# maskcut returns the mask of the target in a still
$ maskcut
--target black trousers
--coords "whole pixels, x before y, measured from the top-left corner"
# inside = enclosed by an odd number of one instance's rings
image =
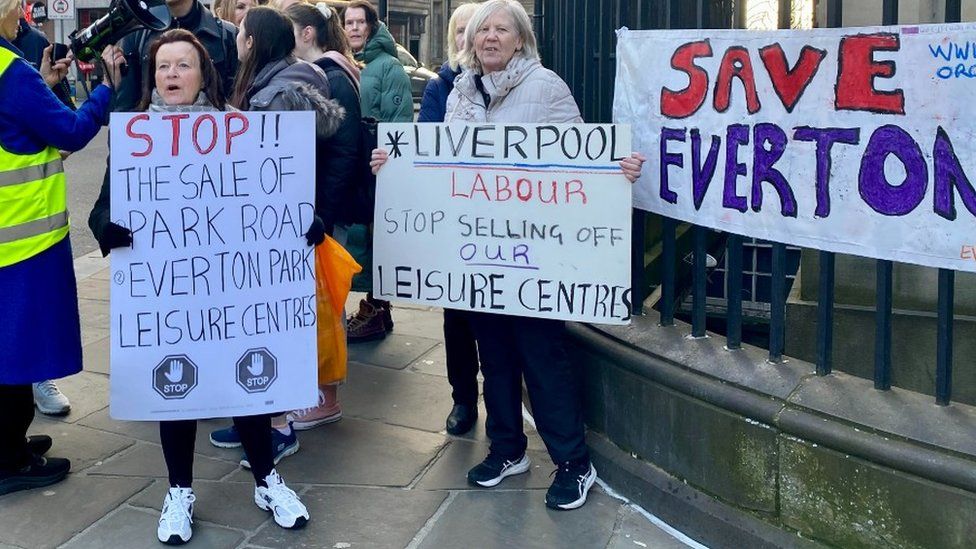
[[[34,401],[31,384],[25,385],[0,385],[0,471],[22,468],[30,463],[30,455],[26,445],[26,433],[34,418]]]
[[[568,358],[565,339],[565,324],[561,321],[469,312],[478,344],[484,381],[484,398],[487,411],[486,427],[492,453],[511,458],[520,456],[528,445],[523,429],[521,390],[524,377],[537,429],[554,463],[589,461],[585,440],[582,404],[582,375]]]
[[[452,396],[454,404],[475,407],[477,403],[479,392],[477,377],[479,369],[478,350],[472,328],[469,319],[470,312],[451,309],[445,309],[443,316],[443,326],[448,380],[452,388]]]
[[[192,470],[197,424],[196,419],[159,422],[161,443],[169,474],[170,487],[191,487],[193,478]],[[240,437],[243,448],[251,466],[251,470],[257,484],[264,486],[264,478],[274,469],[270,415],[233,417],[234,425]]]

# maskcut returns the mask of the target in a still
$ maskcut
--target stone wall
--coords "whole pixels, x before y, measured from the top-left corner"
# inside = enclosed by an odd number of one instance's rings
[[[721,336],[690,340],[690,326],[659,327],[655,317],[638,317],[630,327],[571,326],[575,356],[585,373],[585,408],[591,451],[600,475],[609,484],[692,537],[711,547],[830,547],[965,548],[976,538],[976,445],[976,408],[957,404],[949,407],[936,407],[929,396],[902,390],[874,391],[870,382],[841,373],[818,378],[811,363],[793,359],[784,364],[769,364],[762,349],[725,350]]]

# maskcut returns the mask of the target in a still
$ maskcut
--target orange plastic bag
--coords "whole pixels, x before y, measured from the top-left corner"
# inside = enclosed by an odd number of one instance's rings
[[[318,364],[318,383],[322,385],[344,381],[347,374],[347,350],[344,311],[344,306],[350,290],[353,276],[363,268],[356,262],[343,246],[327,235],[325,241],[315,248],[316,276]]]

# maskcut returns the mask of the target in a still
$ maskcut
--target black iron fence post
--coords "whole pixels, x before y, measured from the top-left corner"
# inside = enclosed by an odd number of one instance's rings
[[[951,399],[952,379],[953,333],[954,271],[946,269],[939,269],[938,276],[937,360],[936,367],[936,400],[939,405],[948,405]]]
[[[662,272],[660,306],[660,322],[662,326],[674,326],[674,321],[676,241],[676,220],[669,218],[662,218],[662,251],[661,258]]]
[[[735,234],[729,234],[727,244],[726,278],[727,314],[727,340],[726,347],[731,350],[740,349],[742,340],[742,298],[743,254],[743,237]]]

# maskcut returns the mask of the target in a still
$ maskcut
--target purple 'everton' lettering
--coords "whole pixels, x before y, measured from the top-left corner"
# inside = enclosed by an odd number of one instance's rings
[[[772,184],[779,195],[781,203],[781,215],[785,217],[797,217],[797,206],[794,194],[788,182],[780,171],[773,166],[783,156],[788,139],[786,133],[774,124],[762,123],[755,125],[753,139],[754,156],[752,193],[751,200],[753,210],[757,212],[761,211],[763,197],[761,185],[765,182]]]
[[[829,216],[831,204],[830,200],[829,187],[832,163],[831,151],[834,144],[839,143],[857,146],[860,142],[860,128],[813,128],[805,126],[795,129],[794,138],[799,141],[810,141],[816,143],[816,158],[817,162],[816,175],[816,207],[815,216],[825,218]]]
[[[701,137],[699,129],[691,129],[692,164],[692,174],[694,205],[696,210],[700,210],[702,202],[714,175],[719,151],[722,139],[718,136],[712,136],[710,147],[703,166],[701,160]]]
[[[935,213],[948,220],[955,220],[957,216],[955,205],[955,190],[957,190],[965,206],[970,213],[976,216],[976,191],[963,169],[952,144],[945,130],[940,125],[938,129],[933,152],[934,162],[934,188],[935,194],[934,207]]]
[[[891,216],[903,216],[914,210],[924,199],[928,182],[928,168],[919,145],[905,130],[893,125],[886,125],[879,128],[872,134],[861,162],[859,177],[859,191],[862,198],[870,207],[882,215]],[[885,174],[885,161],[889,155],[893,155],[904,164],[907,176],[900,185],[891,185]]]
[[[746,165],[738,161],[738,148],[742,145],[747,145],[750,139],[749,127],[745,125],[735,124],[727,127],[726,144],[726,156],[723,201],[724,208],[737,210],[741,212],[746,212],[748,208],[746,197],[737,194],[736,189],[737,177],[747,175],[747,169]]]
[[[679,153],[672,153],[668,152],[668,145],[669,141],[676,141],[685,142],[687,130],[683,128],[679,129],[664,127],[662,131],[660,142],[660,153],[661,157],[660,170],[660,197],[669,203],[676,204],[678,195],[669,188],[669,182],[668,167],[673,165],[683,169],[683,155]]]

